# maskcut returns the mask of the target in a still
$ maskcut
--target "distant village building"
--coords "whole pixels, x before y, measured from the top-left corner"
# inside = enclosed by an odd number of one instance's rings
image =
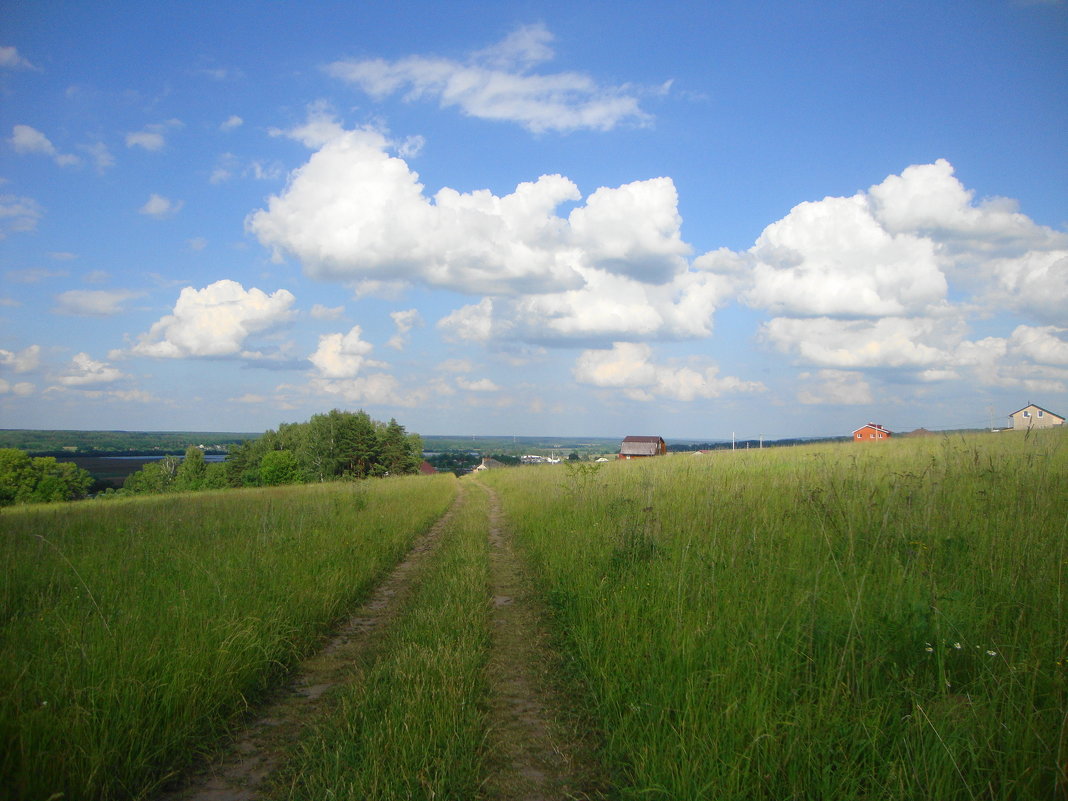
[[[504,468],[504,464],[490,457],[483,457],[480,465],[474,468],[475,471],[483,471],[491,469]]]
[[[914,430],[904,435],[910,437],[926,437],[935,436],[934,432],[931,431],[925,428],[921,427]]]
[[[1065,418],[1030,402],[1028,405],[1010,414],[1010,428],[1014,430],[1025,430],[1037,428],[1048,428],[1065,424]]]
[[[427,460],[423,460],[419,468],[419,473],[425,475],[433,475],[437,473],[437,470]]]
[[[864,426],[853,431],[853,436],[852,438],[854,442],[864,442],[879,441],[889,439],[893,433],[880,424],[873,423],[869,423]]]
[[[660,436],[628,436],[622,441],[618,459],[627,459],[647,457],[667,454],[667,447],[665,441]]]

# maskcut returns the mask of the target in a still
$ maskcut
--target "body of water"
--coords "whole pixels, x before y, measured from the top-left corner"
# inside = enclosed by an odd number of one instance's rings
[[[153,455],[92,456],[57,457],[57,461],[70,462],[88,471],[96,481],[121,489],[127,476],[138,471],[147,463],[161,460],[165,456]],[[226,460],[226,454],[205,454],[205,462],[221,462]]]

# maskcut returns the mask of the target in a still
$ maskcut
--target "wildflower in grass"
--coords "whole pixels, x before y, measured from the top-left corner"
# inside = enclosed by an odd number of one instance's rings
[[[925,643],[925,648],[924,650],[929,653],[933,652],[934,650],[933,646],[929,643]]]
[[[987,655],[992,656],[996,656],[997,652],[993,650],[988,649],[986,652]]]
[[[954,643],[953,644],[953,648],[959,650],[963,647],[962,646],[960,642],[956,642]]]

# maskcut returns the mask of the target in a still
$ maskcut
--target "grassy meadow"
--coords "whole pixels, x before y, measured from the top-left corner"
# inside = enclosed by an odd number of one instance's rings
[[[451,475],[158,497],[6,509],[0,515],[0,781],[6,797],[32,799],[143,798],[199,752],[205,750],[259,698],[404,555],[414,538],[442,514],[457,492]]]
[[[487,471],[479,479],[497,492],[518,547],[550,609],[549,624],[569,674],[560,679],[584,719],[592,720],[614,796],[624,799],[1068,799],[1068,430],[821,445]],[[338,689],[273,781],[274,798],[473,798],[483,791],[487,720],[487,501],[483,488],[441,476],[141,498],[4,510],[0,515],[0,785],[11,798],[125,799],[151,797],[164,780],[218,741],[388,571],[464,487],[465,499],[413,580],[412,594],[350,687]]]
[[[623,799],[1068,799],[1068,431],[978,435],[683,455],[586,467],[492,470],[483,479],[500,493],[508,520],[552,609],[557,636],[605,739],[603,756]]]

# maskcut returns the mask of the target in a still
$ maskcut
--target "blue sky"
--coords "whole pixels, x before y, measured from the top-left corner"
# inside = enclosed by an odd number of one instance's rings
[[[861,2],[569,3],[19,3],[5,8],[0,63],[0,427],[259,431],[336,407],[365,410],[422,433],[723,438],[844,434],[870,420],[897,430],[997,425],[1029,400],[1064,415],[1068,402],[1068,12],[1064,2]]]

